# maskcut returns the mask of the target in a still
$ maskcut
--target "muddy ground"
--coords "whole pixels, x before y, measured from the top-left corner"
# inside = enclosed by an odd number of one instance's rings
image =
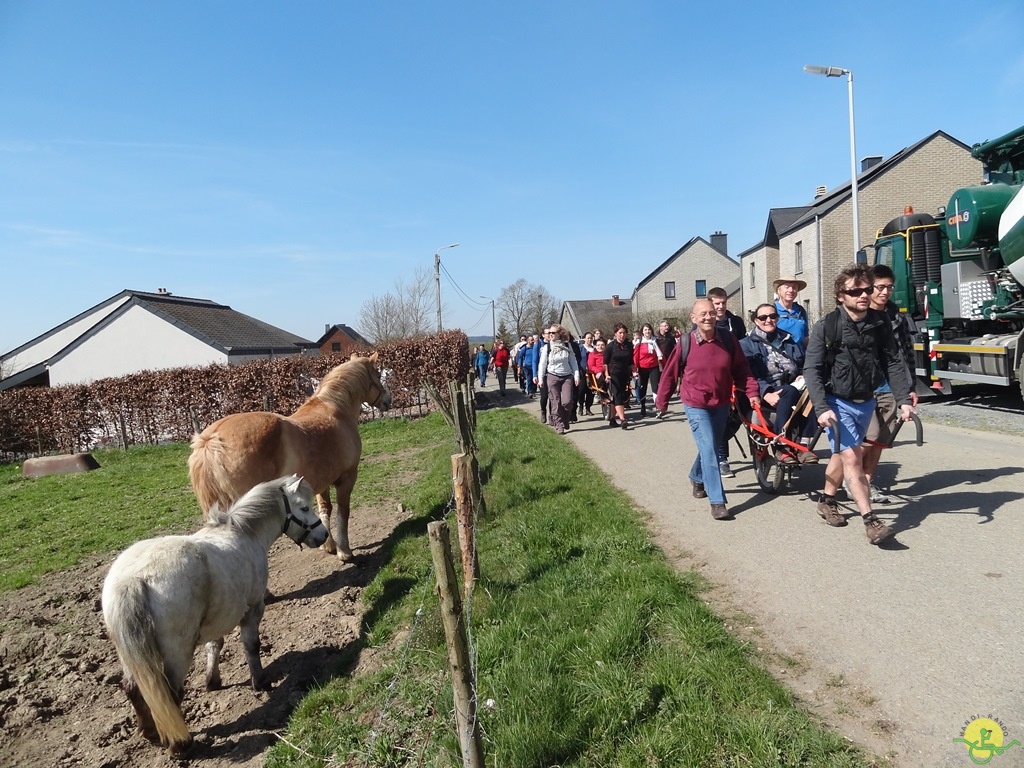
[[[99,592],[113,556],[48,577],[39,585],[0,595],[0,766],[115,768],[120,766],[177,767],[182,764],[136,734],[133,713],[119,687],[120,669],[102,620]],[[189,756],[209,768],[254,768],[263,764],[263,752],[278,739],[273,732],[285,728],[291,711],[316,682],[337,673],[340,654],[359,640],[361,621],[359,595],[382,565],[382,544],[407,515],[396,505],[371,513],[353,510],[350,534],[357,562],[349,566],[319,550],[299,549],[288,539],[280,538],[270,552],[270,589],[276,597],[268,604],[261,628],[261,656],[273,688],[268,692],[253,692],[237,631],[225,643],[221,665],[224,688],[211,693],[203,690],[204,661],[199,648],[186,688],[183,714],[197,742]]]

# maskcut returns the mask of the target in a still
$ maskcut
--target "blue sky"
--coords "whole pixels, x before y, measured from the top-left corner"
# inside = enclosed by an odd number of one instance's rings
[[[761,240],[769,208],[807,204],[820,183],[832,188],[849,180],[847,81],[804,74],[803,64],[837,65],[854,71],[858,155],[889,155],[940,128],[970,144],[1014,130],[1024,118],[1024,4],[1003,0],[968,9],[926,2],[784,3],[581,2],[171,2],[0,0],[0,352],[14,348],[127,287],[209,298],[313,340],[331,323],[357,325],[360,305],[424,268],[432,274],[434,250],[453,241],[462,245],[442,252],[444,323],[477,335],[490,332],[488,297],[520,278],[544,285],[560,300],[629,295],[640,280],[692,237],[725,230],[733,256]]]

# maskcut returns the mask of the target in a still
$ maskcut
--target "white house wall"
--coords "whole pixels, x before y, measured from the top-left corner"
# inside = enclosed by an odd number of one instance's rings
[[[131,297],[125,296],[119,301],[103,307],[65,328],[45,336],[38,341],[16,355],[4,360],[3,365],[4,376],[12,376],[31,367],[50,359],[98,323],[115,311]]]
[[[66,356],[53,364],[50,369],[50,386],[89,383],[97,379],[131,374],[144,370],[155,370],[188,366],[203,366],[215,363],[227,363],[227,355],[215,349],[141,307],[135,305],[94,336],[86,340]]]

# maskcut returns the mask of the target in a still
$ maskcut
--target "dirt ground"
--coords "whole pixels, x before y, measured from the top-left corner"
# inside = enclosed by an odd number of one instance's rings
[[[119,766],[177,767],[182,764],[135,733],[134,714],[119,686],[120,668],[102,622],[99,593],[112,556],[48,577],[43,583],[0,596],[0,766],[113,768]],[[276,597],[268,604],[261,628],[261,656],[273,688],[268,692],[253,692],[237,632],[226,640],[221,659],[222,690],[207,693],[203,688],[204,661],[200,647],[185,690],[184,716],[197,742],[188,756],[211,768],[252,768],[263,764],[263,754],[286,725],[291,711],[318,679],[333,675],[340,652],[359,639],[361,621],[359,595],[381,567],[383,542],[407,515],[397,506],[372,512],[352,510],[350,534],[357,562],[347,565],[319,550],[299,549],[289,540],[281,537],[270,551],[270,589]]]

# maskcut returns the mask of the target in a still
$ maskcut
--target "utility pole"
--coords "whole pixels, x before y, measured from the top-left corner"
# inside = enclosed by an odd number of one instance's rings
[[[449,245],[441,247],[435,251],[434,264],[436,293],[437,315],[437,330],[439,334],[442,330],[442,312],[440,282],[440,251],[449,248],[457,247],[460,243],[454,243]]]

